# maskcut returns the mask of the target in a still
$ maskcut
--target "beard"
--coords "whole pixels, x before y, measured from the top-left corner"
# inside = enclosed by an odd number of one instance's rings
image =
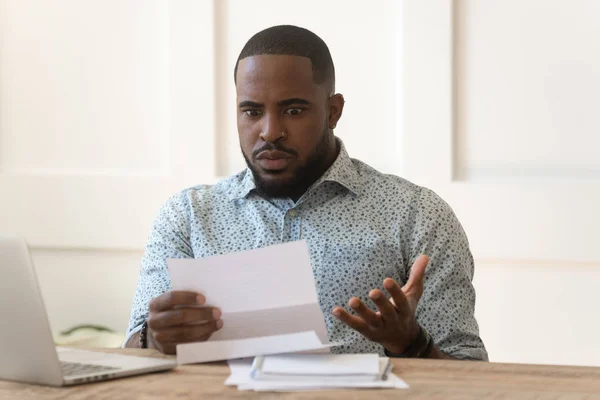
[[[323,175],[329,166],[327,163],[331,146],[331,142],[335,140],[333,134],[325,126],[321,139],[305,163],[296,167],[292,174],[292,178],[285,180],[271,179],[264,179],[242,150],[242,153],[247,165],[253,175],[256,187],[259,193],[269,198],[298,198],[317,180]],[[287,149],[276,142],[266,144],[257,151],[253,152],[256,154],[265,150],[276,150],[293,154],[297,154],[293,150]]]

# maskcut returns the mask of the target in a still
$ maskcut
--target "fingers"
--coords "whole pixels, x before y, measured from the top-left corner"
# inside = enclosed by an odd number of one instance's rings
[[[425,270],[427,266],[429,260],[428,256],[423,254],[418,257],[413,264],[410,270],[409,278],[407,282],[402,289],[406,293],[413,290],[419,291],[420,289],[422,293],[424,278]]]
[[[169,291],[153,299],[152,300],[149,305],[149,309],[156,312],[168,310],[178,305],[196,306],[204,304],[206,300],[203,295],[195,292],[183,291]]]
[[[371,311],[360,299],[353,297],[347,304],[356,312],[357,316],[351,315],[341,307],[337,307],[332,310],[332,314],[341,321],[367,338],[381,335],[390,330],[390,326],[402,325],[397,321],[406,321],[410,318],[414,319],[414,314],[419,300],[423,292],[425,270],[429,260],[426,255],[421,255],[416,259],[411,268],[409,278],[406,284],[402,287],[393,279],[387,278],[383,281],[383,286],[390,295],[390,300],[378,289],[373,289],[369,294],[369,298],[377,305],[378,312]]]
[[[385,297],[381,291],[377,289],[373,289],[369,294],[369,298],[374,302],[377,307],[379,312],[377,316],[379,317],[378,321],[381,325],[381,317],[388,320],[392,320],[397,316],[397,311],[393,304]]]
[[[165,348],[175,344],[193,342],[206,341],[213,333],[222,328],[223,324],[222,319],[217,321],[212,321],[197,325],[192,325],[176,327],[158,330],[151,330],[150,333],[154,341],[158,343]]]
[[[375,327],[379,327],[382,322],[380,316],[370,309],[359,299],[356,297],[354,297],[349,300],[348,304],[366,323]]]
[[[150,313],[148,320],[148,346],[155,348],[166,354],[176,354],[176,344],[208,340],[214,332],[222,328],[221,311],[213,307],[197,307],[204,304],[206,300],[204,296],[195,292],[177,291],[171,291],[154,298],[149,305]]]
[[[151,329],[158,330],[173,327],[198,324],[209,321],[217,321],[221,316],[221,312],[219,309],[211,307],[203,307],[201,308],[181,308],[164,311],[156,313],[152,312],[148,320],[148,325]]]
[[[424,291],[424,280],[425,270],[429,260],[427,255],[420,255],[415,261],[410,271],[410,275],[407,283],[402,288],[402,290],[406,296],[412,309],[415,309]]]
[[[394,304],[396,309],[396,313],[402,316],[412,315],[410,314],[415,310],[411,310],[409,302],[405,294],[402,289],[395,280],[390,278],[386,278],[383,282],[383,286],[390,295]]]
[[[345,323],[345,324],[361,333],[367,332],[368,326],[366,322],[362,318],[355,316],[351,315],[341,307],[337,307],[332,310],[332,314],[341,321]]]

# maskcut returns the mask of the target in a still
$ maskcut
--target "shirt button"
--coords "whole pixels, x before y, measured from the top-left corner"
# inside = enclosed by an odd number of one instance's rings
[[[293,209],[291,210],[289,210],[289,216],[293,218],[297,216],[297,211]]]

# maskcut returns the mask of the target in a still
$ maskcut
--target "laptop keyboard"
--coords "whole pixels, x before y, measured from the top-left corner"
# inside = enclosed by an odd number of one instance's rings
[[[65,362],[61,361],[60,363],[63,374],[64,377],[79,375],[96,374],[111,371],[119,370],[120,368],[116,367],[112,367],[97,365],[79,363],[71,362]]]

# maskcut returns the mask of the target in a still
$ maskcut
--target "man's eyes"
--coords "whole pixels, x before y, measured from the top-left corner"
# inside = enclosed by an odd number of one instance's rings
[[[252,117],[257,117],[262,115],[262,111],[258,110],[245,110],[244,112],[247,116]]]
[[[244,110],[243,112],[249,117],[254,118],[262,116],[265,113],[261,110],[255,109],[251,109],[249,110]],[[291,116],[297,116],[301,114],[304,110],[305,109],[297,108],[291,108],[286,110],[285,109],[284,113]]]
[[[299,108],[290,108],[285,111],[286,114],[294,116],[300,115],[304,110]]]

